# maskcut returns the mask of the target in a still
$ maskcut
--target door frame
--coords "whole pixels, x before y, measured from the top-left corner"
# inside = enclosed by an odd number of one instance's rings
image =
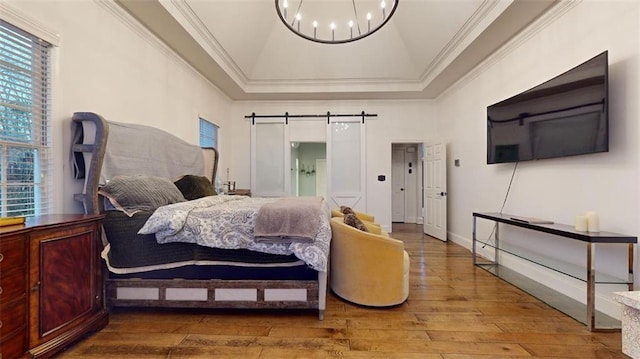
[[[391,140],[389,147],[390,169],[393,165],[393,157],[392,153],[393,149],[393,145],[415,145],[417,149],[415,170],[419,177],[417,180],[416,194],[419,198],[418,207],[417,205],[416,222],[418,224],[423,224],[424,218],[424,169],[423,165],[424,149],[426,146],[427,142],[423,140]],[[392,203],[393,199],[393,183],[390,183],[391,189],[389,193],[389,203]],[[392,212],[389,218],[393,218],[393,214]],[[392,211],[391,207],[389,211]],[[406,218],[406,212],[405,214],[405,220]]]

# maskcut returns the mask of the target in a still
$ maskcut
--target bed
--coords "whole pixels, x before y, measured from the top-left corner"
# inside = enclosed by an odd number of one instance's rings
[[[75,178],[82,183],[83,191],[73,197],[83,204],[85,213],[104,213],[102,255],[106,270],[105,296],[108,306],[212,308],[289,308],[318,310],[319,319],[323,319],[326,301],[328,257],[331,235],[329,222],[330,212],[322,199],[281,199],[211,194],[217,171],[218,153],[216,149],[191,145],[171,134],[153,127],[107,121],[99,115],[89,112],[75,112],[72,118],[73,135],[71,157]],[[292,201],[310,207],[312,212],[288,211],[304,213],[314,223],[303,233],[270,236],[267,228],[274,218],[285,217],[279,211],[267,213],[266,208],[291,207]]]

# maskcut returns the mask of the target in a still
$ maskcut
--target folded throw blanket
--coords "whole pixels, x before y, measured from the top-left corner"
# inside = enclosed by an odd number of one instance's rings
[[[271,203],[264,204],[259,210],[256,219],[254,234],[255,240],[259,242],[272,242],[276,243],[285,242],[313,242],[318,232],[320,225],[322,197],[286,197]]]

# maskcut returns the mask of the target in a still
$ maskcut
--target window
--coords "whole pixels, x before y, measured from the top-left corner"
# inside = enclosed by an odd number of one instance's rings
[[[217,148],[217,143],[218,129],[219,127],[212,123],[200,117],[200,147],[210,147]]]
[[[4,217],[37,215],[49,213],[50,199],[51,157],[49,119],[49,70],[50,44],[5,22],[0,19],[0,216]]]

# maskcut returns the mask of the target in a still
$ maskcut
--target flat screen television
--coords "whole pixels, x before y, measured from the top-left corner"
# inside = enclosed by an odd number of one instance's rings
[[[539,85],[512,97],[487,107],[487,164],[533,160],[609,151],[608,116],[608,52],[606,51],[589,60]]]

